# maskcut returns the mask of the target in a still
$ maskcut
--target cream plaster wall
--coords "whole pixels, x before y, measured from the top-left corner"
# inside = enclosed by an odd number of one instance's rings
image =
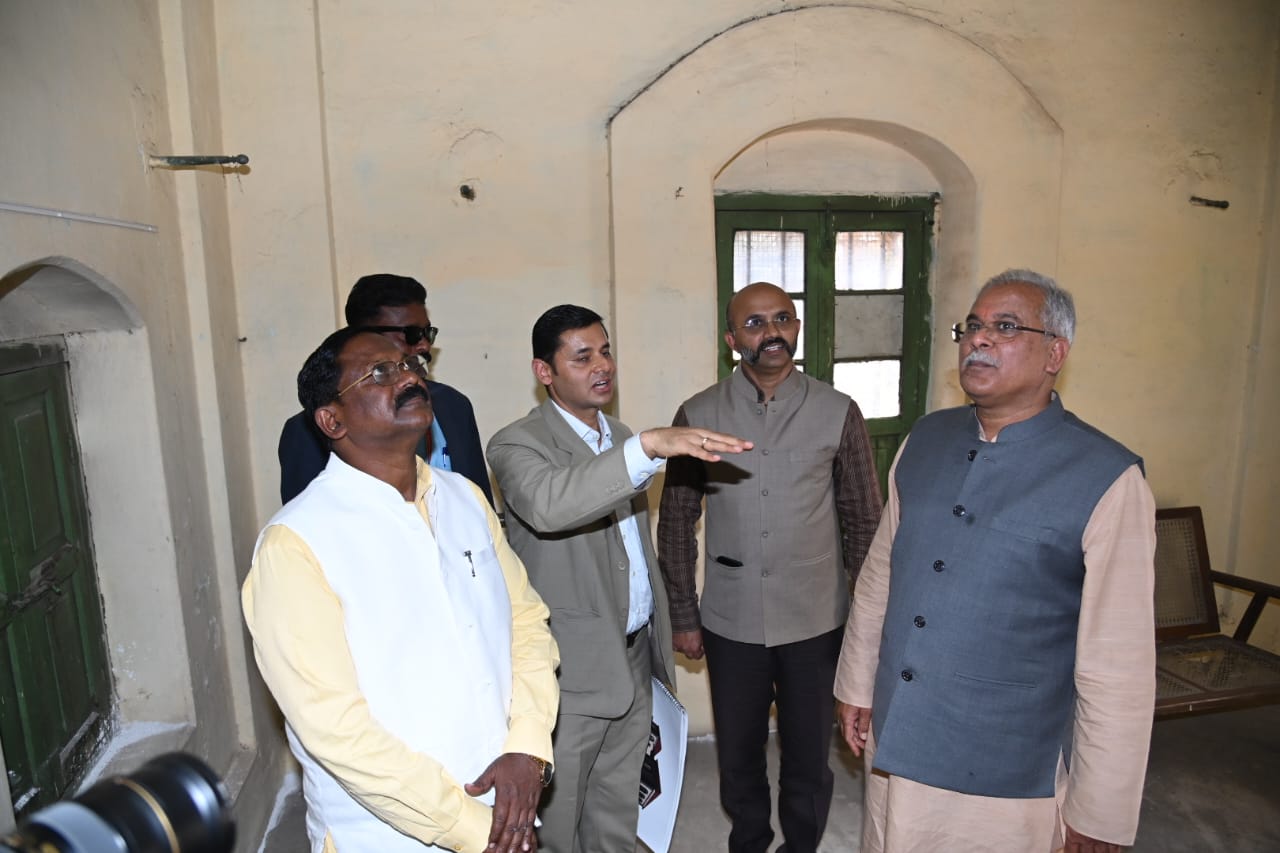
[[[913,156],[931,169],[943,192],[948,228],[939,229],[935,257],[934,307],[943,316],[956,316],[968,300],[950,282],[974,278],[986,258],[1015,243],[1028,264],[1052,270],[1056,263],[1060,129],[1007,70],[976,46],[917,17],[851,7],[824,7],[779,14],[732,29],[690,55],[637,97],[614,119],[610,129],[618,338],[623,343],[641,331],[636,325],[658,300],[683,304],[685,346],[693,364],[713,365],[718,324],[714,309],[714,258],[704,247],[714,243],[710,177],[742,146],[785,128],[841,130],[856,143],[870,136]],[[688,393],[660,372],[646,375],[647,388],[672,411]],[[998,216],[999,211],[1027,195],[1044,202],[1014,219]],[[932,404],[959,401],[954,379],[933,383]],[[946,349],[935,347],[935,377],[953,371]],[[834,169],[828,176],[841,193],[859,191]],[[988,144],[992,134],[1003,141],[999,150]],[[897,86],[874,85],[891,77]]]
[[[380,269],[414,274],[428,284],[433,318],[441,328],[436,375],[470,394],[485,438],[537,402],[526,343],[533,318],[556,301],[591,304],[611,319],[621,366],[619,411],[636,428],[667,421],[679,400],[714,380],[715,309],[710,263],[711,193],[716,181],[748,190],[774,153],[794,162],[840,138],[879,160],[873,169],[826,168],[841,187],[925,168],[943,194],[932,294],[938,319],[963,311],[980,279],[1010,264],[1044,266],[1077,294],[1082,329],[1061,387],[1071,408],[1143,453],[1160,504],[1203,504],[1218,565],[1278,581],[1276,528],[1268,519],[1280,453],[1265,436],[1277,413],[1277,203],[1276,129],[1280,10],[1271,0],[1081,0],[1073,3],[955,0],[813,4],[759,0],[434,3],[399,0],[299,3],[10,0],[0,11],[0,199],[153,223],[155,234],[0,213],[0,276],[44,257],[69,257],[120,289],[147,330],[157,428],[150,450],[159,461],[172,528],[172,565],[142,559],[146,571],[171,573],[181,601],[190,688],[198,749],[259,794],[274,781],[282,752],[271,711],[245,659],[234,593],[256,531],[278,504],[275,446],[281,421],[294,410],[293,377],[305,354],[338,322],[340,301],[357,275]],[[145,171],[139,152],[185,146],[251,155],[242,173]],[[947,339],[936,337],[932,406],[959,401]],[[240,743],[259,744],[260,776],[234,762]],[[247,826],[260,827],[267,796],[240,805]],[[1189,205],[1189,194],[1230,200],[1227,211]],[[706,703],[698,680],[681,679],[690,704]],[[804,187],[822,187],[823,172],[792,170]]]
[[[1245,576],[1280,581],[1274,555],[1280,551],[1280,529],[1274,521],[1274,509],[1280,501],[1280,453],[1275,452],[1274,425],[1280,421],[1280,309],[1280,61],[1275,68],[1277,79],[1272,91],[1271,129],[1267,140],[1270,153],[1269,186],[1259,233],[1263,247],[1258,289],[1253,306],[1253,324],[1247,335],[1244,420],[1245,428],[1234,478],[1239,509],[1238,534],[1227,544],[1225,569]],[[1254,641],[1272,649],[1280,649],[1280,602],[1272,601],[1255,629]],[[1242,594],[1232,596],[1230,617],[1237,619],[1248,602]]]
[[[251,481],[226,465],[223,436],[245,434],[235,327],[227,328],[223,306],[233,294],[221,170],[176,172],[146,169],[145,153],[216,153],[221,145],[216,88],[211,21],[201,20],[203,4],[156,0],[132,3],[13,0],[0,5],[0,148],[0,201],[148,224],[152,232],[0,211],[0,310],[5,342],[41,334],[63,337],[70,357],[73,400],[81,446],[117,701],[116,735],[97,771],[131,769],[150,750],[181,747],[203,756],[237,794],[245,787],[272,790],[279,777],[280,740],[268,703],[253,699],[238,604],[232,497]],[[265,821],[269,798],[246,797],[239,811],[251,833]],[[254,776],[255,717],[268,736]],[[117,749],[144,732],[142,754]],[[250,500],[245,500],[243,530],[257,524]]]
[[[679,381],[691,365],[713,365],[719,319],[714,309],[714,256],[704,248],[714,243],[710,179],[746,140],[758,140],[743,156],[780,140],[811,156],[819,138],[830,151],[836,133],[845,138],[844,147],[868,159],[857,173],[848,174],[837,157],[825,165],[830,190],[843,193],[883,191],[886,178],[907,177],[919,188],[922,175],[904,173],[909,163],[924,169],[944,197],[943,219],[951,226],[939,229],[934,254],[934,312],[949,317],[962,315],[969,296],[946,284],[976,277],[975,268],[1006,244],[1018,244],[1028,264],[1052,271],[1056,261],[1061,130],[1006,70],[976,46],[916,17],[867,9],[831,7],[780,14],[734,28],[701,47],[634,100],[612,121],[610,132],[618,337],[623,344],[644,332],[639,321],[663,303],[683,322],[680,334],[690,361],[673,363],[645,375],[646,389],[672,411],[689,392]],[[953,349],[935,346],[932,406],[960,402],[959,389],[951,375]],[[679,677],[694,729],[710,728],[704,676],[698,668],[695,678]],[[1003,218],[996,213],[1027,195],[1045,202],[1021,218]],[[1003,141],[998,149],[986,143],[992,134]],[[875,85],[892,77],[897,86]]]
[[[5,294],[0,322],[0,341],[46,341],[64,348],[69,366],[69,390],[77,420],[80,465],[84,478],[94,560],[106,624],[111,626],[107,649],[120,719],[175,723],[191,722],[194,713],[189,680],[174,684],[173,673],[185,670],[188,659],[179,589],[173,572],[137,572],[137,566],[166,566],[175,563],[168,495],[162,466],[149,449],[159,444],[147,334],[124,295],[71,261],[55,259],[7,278],[22,283]],[[116,391],[121,374],[135,376],[137,395],[121,395]],[[136,487],[134,500],[121,501],[119,483],[128,481]],[[145,620],[134,617],[138,602],[148,602],[154,615]],[[133,442],[121,443],[117,424],[128,422]],[[141,516],[154,520],[148,528],[137,530],[133,519]]]
[[[239,362],[242,368],[247,441],[240,462],[249,469],[244,509],[255,517],[249,527],[237,532],[253,536],[279,505],[279,467],[275,450],[283,421],[298,410],[295,379],[304,358],[340,321],[333,257],[340,240],[334,237],[323,94],[319,75],[322,60],[317,47],[317,21],[313,4],[233,2],[214,3],[221,123],[226,144],[250,155],[252,164],[227,196],[231,264],[224,272],[233,291],[240,337]],[[248,549],[239,549],[241,570],[247,570]]]
[[[1213,551],[1223,562],[1234,534],[1235,474],[1244,426],[1246,343],[1222,345],[1232,334],[1247,336],[1260,280],[1261,225],[1277,43],[1277,9],[1268,2],[1076,3],[870,3],[803,10],[807,4],[758,2],[435,5],[318,3],[314,15],[229,0],[218,4],[225,129],[255,154],[253,173],[231,202],[236,286],[253,360],[295,365],[337,320],[336,306],[356,276],[381,268],[414,274],[428,284],[433,318],[443,329],[434,371],[472,395],[484,438],[536,402],[525,343],[532,318],[555,301],[579,301],[602,309],[612,321],[621,367],[619,410],[635,427],[665,422],[680,399],[713,380],[714,300],[710,271],[710,188],[723,167],[761,138],[771,147],[797,142],[775,134],[798,123],[815,136],[856,133],[927,163],[944,196],[933,286],[936,316],[962,314],[981,278],[1010,265],[1032,264],[1056,273],[1079,296],[1082,332],[1062,387],[1071,407],[1144,453],[1160,503],[1206,504]],[[275,377],[245,376],[259,518],[275,506],[275,436],[295,404]],[[935,339],[933,406],[959,401],[949,341]],[[654,269],[635,265],[629,240],[655,244],[665,257]],[[635,164],[618,162],[618,127],[635,121]],[[665,89],[682,113],[643,112],[645,99]],[[1230,198],[1227,212],[1187,205],[1189,194]],[[632,191],[648,216],[623,222],[619,202]],[[707,119],[738,113],[730,128]],[[476,190],[474,202],[458,195],[464,182]],[[681,229],[663,222],[683,207]],[[1014,148],[1013,140],[1061,139]],[[721,177],[745,173],[746,159]]]
[[[926,195],[941,190],[939,182],[926,165],[898,146],[869,137],[831,130],[788,130],[764,137],[734,157],[714,179],[714,193],[768,192],[780,194],[821,195],[841,193]]]

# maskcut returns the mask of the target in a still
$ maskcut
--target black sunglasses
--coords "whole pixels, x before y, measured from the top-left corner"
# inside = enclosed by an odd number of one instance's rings
[[[361,327],[366,331],[381,333],[396,332],[403,334],[406,344],[412,347],[425,339],[429,344],[434,344],[439,331],[438,327],[432,326],[406,325],[402,326],[369,326]]]

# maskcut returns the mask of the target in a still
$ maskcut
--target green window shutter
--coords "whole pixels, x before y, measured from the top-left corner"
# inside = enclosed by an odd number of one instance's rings
[[[0,727],[11,794],[18,816],[56,799],[78,780],[108,718],[110,688],[99,598],[88,532],[85,501],[70,410],[66,367],[56,349],[30,346],[0,350],[0,535]]]
[[[796,301],[803,320],[798,365],[809,375],[832,384],[855,397],[865,414],[883,490],[894,455],[915,420],[924,414],[932,333],[928,280],[933,223],[938,197],[785,196],[762,194],[732,194],[716,198],[716,243],[719,326],[730,297],[750,280],[769,280],[782,286]],[[870,280],[852,278],[851,254],[856,244],[893,249],[878,269],[872,257]],[[764,246],[765,268],[782,274],[786,282],[756,274],[744,257],[753,257],[748,243],[758,240]],[[722,378],[733,370],[735,356],[721,340],[717,370]],[[768,247],[784,245],[783,256]]]

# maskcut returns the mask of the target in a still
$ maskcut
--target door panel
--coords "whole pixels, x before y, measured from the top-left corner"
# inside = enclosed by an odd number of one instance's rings
[[[87,531],[87,516],[70,413],[65,364],[55,363],[0,374],[0,522],[4,524],[0,561],[0,727],[15,810],[20,814],[58,798],[78,775],[105,720],[109,691],[100,604]]]

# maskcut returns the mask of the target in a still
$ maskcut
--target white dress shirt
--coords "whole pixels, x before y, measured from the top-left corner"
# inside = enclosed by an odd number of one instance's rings
[[[631,634],[643,627],[649,622],[653,607],[653,597],[649,579],[649,571],[641,538],[647,531],[641,534],[629,502],[614,513],[629,561],[629,601],[627,633]],[[634,487],[638,490],[644,488],[665,462],[665,457],[650,459],[644,451],[637,433],[624,441],[623,452],[628,474]],[[597,456],[613,447],[611,432],[603,413],[597,412],[598,428],[594,429],[566,411],[553,400],[554,408]]]

